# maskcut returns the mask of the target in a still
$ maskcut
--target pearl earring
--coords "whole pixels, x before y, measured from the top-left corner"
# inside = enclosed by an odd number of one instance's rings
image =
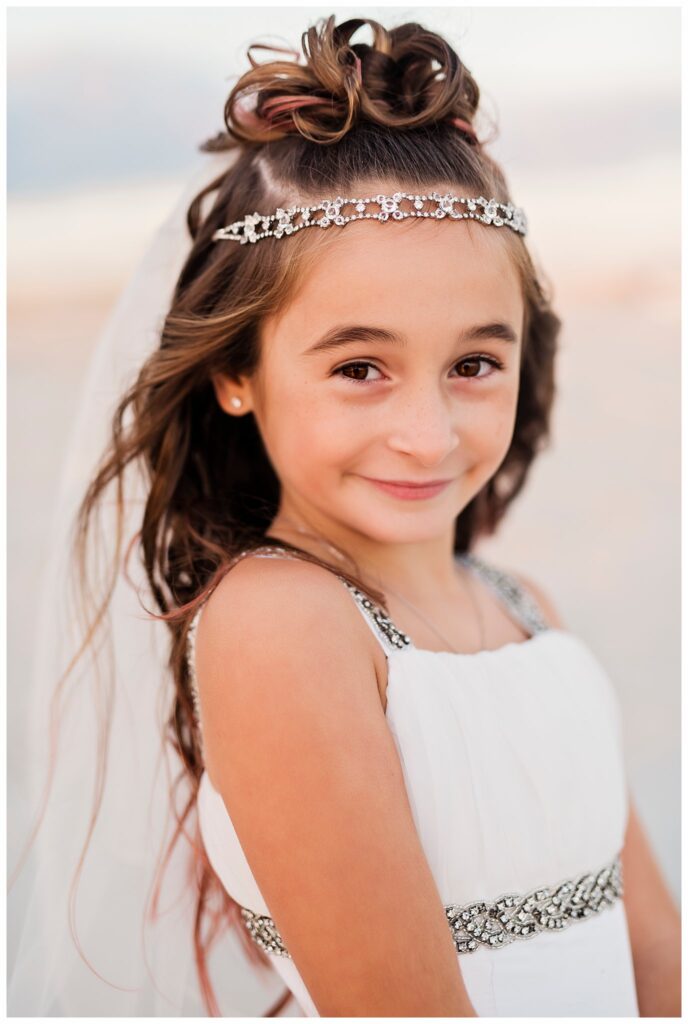
[[[242,400],[240,397],[234,396],[230,399],[232,406],[236,408],[240,408],[242,404]]]

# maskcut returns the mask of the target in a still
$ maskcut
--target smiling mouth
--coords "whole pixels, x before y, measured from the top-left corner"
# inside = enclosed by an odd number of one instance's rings
[[[434,497],[439,494],[447,487],[451,480],[443,480],[431,482],[424,484],[398,482],[362,477],[385,493],[393,497],[406,500],[420,500]]]
[[[397,480],[390,480],[375,478],[370,478],[364,477],[372,482],[398,487],[411,488],[426,488],[436,487],[449,483],[450,479],[444,479],[420,482]]]

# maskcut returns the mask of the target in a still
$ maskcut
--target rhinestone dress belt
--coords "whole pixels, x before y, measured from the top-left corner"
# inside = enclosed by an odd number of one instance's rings
[[[444,907],[457,953],[470,953],[481,947],[499,948],[517,939],[530,938],[544,931],[561,929],[610,907],[623,893],[622,868],[618,854],[611,863],[596,872],[589,872],[551,887],[537,888],[526,894],[505,894],[493,902],[481,901],[463,905],[450,905]],[[268,953],[291,958],[271,917],[258,914],[242,906],[241,913],[245,924],[255,943]]]

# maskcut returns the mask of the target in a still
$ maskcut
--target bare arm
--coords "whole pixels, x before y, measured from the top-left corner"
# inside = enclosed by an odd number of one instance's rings
[[[215,590],[199,622],[196,650],[205,736],[206,762],[228,808],[247,859],[277,927],[321,1016],[476,1016],[465,988],[446,916],[411,814],[398,754],[380,702],[367,628],[341,582],[317,567],[294,561],[244,559]]]
[[[666,885],[631,799],[627,830],[621,856],[624,880],[624,899],[629,927],[640,1015],[644,1017],[681,1017],[681,922],[679,912]]]
[[[667,888],[631,799],[629,817],[621,856],[624,890],[623,899],[628,922],[640,1016],[681,1017],[681,925],[680,914]],[[519,574],[518,578],[538,602],[549,624],[557,628],[565,628],[551,600],[533,583]]]

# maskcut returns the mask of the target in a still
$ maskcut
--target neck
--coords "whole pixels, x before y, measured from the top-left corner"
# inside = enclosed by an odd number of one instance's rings
[[[456,571],[453,528],[441,536],[419,541],[388,543],[331,523],[319,524],[295,511],[279,511],[268,531],[269,537],[286,541],[360,576],[364,582],[382,591],[397,591],[409,600],[430,606],[439,598],[443,600],[462,593],[462,588]]]

